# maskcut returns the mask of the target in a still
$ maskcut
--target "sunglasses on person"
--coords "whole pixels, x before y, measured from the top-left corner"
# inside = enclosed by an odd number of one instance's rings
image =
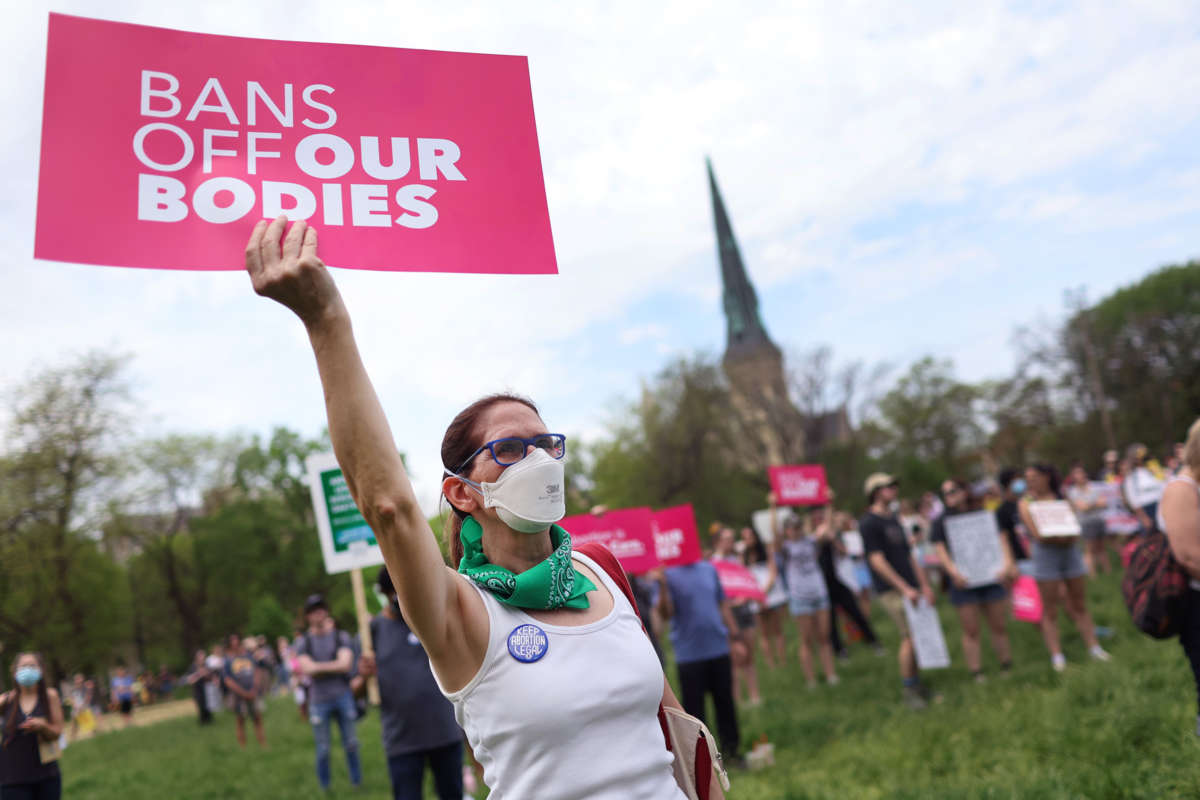
[[[565,456],[565,436],[561,434],[548,433],[529,437],[506,437],[486,442],[466,459],[456,472],[460,472],[468,466],[474,458],[485,450],[489,451],[494,461],[501,466],[509,466],[524,459],[530,446],[546,451],[552,458],[560,460]]]
[[[953,495],[957,494],[963,491],[962,487],[954,486],[944,487],[943,486],[942,493],[943,498],[948,498]]]

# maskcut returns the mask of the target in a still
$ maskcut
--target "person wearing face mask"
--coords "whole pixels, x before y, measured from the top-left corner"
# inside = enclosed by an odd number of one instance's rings
[[[442,440],[443,495],[451,507],[446,533],[454,566],[447,566],[411,485],[387,421],[361,360],[342,297],[317,254],[317,233],[300,220],[289,228],[283,216],[256,226],[246,249],[247,269],[256,292],[283,304],[298,316],[308,331],[324,390],[331,442],[349,489],[380,544],[403,618],[427,652],[436,681],[453,706],[495,800],[549,796],[561,800],[615,800],[636,797],[677,800],[686,796],[676,783],[657,713],[660,704],[680,708],[621,583],[597,559],[611,565],[611,555],[594,549],[595,558],[573,550],[569,534],[555,523],[565,516],[564,437],[550,432],[532,401],[510,394],[487,396],[469,405],[452,420]],[[712,776],[710,798],[723,796]]]
[[[5,800],[58,800],[61,796],[61,775],[56,752],[52,754],[49,749],[62,734],[64,717],[59,693],[47,685],[40,656],[31,652],[18,653],[13,663],[12,673],[17,688],[0,696],[0,795]]]
[[[1026,490],[1025,481],[1014,468],[1005,468],[998,474],[998,480],[1002,493],[1002,501],[995,513],[997,526],[1005,537],[1013,560],[1019,564],[1029,559],[1029,553],[1024,541],[1025,527],[1020,518],[1018,502]]]
[[[431,671],[428,656],[401,613],[394,586],[385,567],[381,567],[376,578],[376,588],[390,603],[369,622],[375,654],[360,656],[359,676],[354,679],[355,691],[362,693],[370,676],[378,676],[382,735],[394,800],[421,800],[425,764],[429,766],[439,800],[462,800],[464,792],[462,732],[455,719],[453,707],[441,693]]]

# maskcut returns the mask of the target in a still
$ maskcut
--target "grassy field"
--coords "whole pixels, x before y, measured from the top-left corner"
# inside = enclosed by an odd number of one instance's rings
[[[1064,647],[1071,667],[1062,676],[1053,673],[1035,627],[1011,622],[1016,668],[1002,679],[985,645],[986,685],[974,684],[963,667],[954,611],[943,602],[942,616],[955,667],[925,676],[945,697],[944,703],[921,713],[901,706],[894,657],[876,657],[859,644],[840,666],[842,685],[807,691],[795,662],[774,672],[761,671],[767,703],[741,715],[746,742],[765,734],[776,747],[776,766],[762,772],[734,772],[731,797],[741,800],[797,800],[809,798],[1200,798],[1200,740],[1195,735],[1195,701],[1190,672],[1176,641],[1156,642],[1133,630],[1121,601],[1116,577],[1092,582],[1088,595],[1097,621],[1116,632],[1105,643],[1115,658],[1111,664],[1089,663],[1083,645],[1064,618]],[[311,732],[288,700],[272,703],[266,723],[270,750],[238,749],[228,714],[206,729],[187,718],[120,732],[73,744],[64,754],[65,798],[188,798],[265,800],[319,797],[312,765]],[[391,797],[375,713],[360,727],[366,791],[352,795],[335,733],[334,796]],[[896,638],[877,608],[873,617],[890,650]]]

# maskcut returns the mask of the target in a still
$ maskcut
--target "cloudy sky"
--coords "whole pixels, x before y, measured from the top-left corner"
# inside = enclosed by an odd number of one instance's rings
[[[314,434],[324,425],[322,398],[306,336],[286,310],[254,296],[240,273],[177,273],[62,264],[32,260],[47,13],[53,11],[209,33],[528,56],[560,276],[503,278],[336,271],[368,365],[427,508],[435,507],[440,433],[457,410],[483,392],[512,388],[537,399],[552,430],[595,437],[619,403],[673,354],[723,349],[725,328],[703,157],[711,155],[771,335],[787,351],[830,343],[839,359],[904,363],[928,353],[952,359],[967,380],[1000,375],[1012,366],[1009,340],[1016,325],[1059,316],[1064,289],[1084,286],[1094,299],[1162,264],[1198,256],[1200,223],[1200,8],[1189,2],[1073,3],[479,3],[331,2],[36,2],[8,10],[0,38],[4,46],[2,160],[7,189],[0,198],[6,292],[0,293],[0,381],[8,388],[36,369],[95,347],[133,354],[132,377],[144,408],[143,431],[263,432],[280,423]],[[87,220],[63,221],[63,236],[86,236]]]

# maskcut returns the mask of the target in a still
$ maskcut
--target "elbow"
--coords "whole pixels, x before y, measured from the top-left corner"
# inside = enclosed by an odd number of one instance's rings
[[[382,529],[393,528],[402,520],[409,518],[413,512],[415,503],[411,497],[407,497],[394,493],[389,493],[373,498],[364,505],[364,514],[376,532]]]

